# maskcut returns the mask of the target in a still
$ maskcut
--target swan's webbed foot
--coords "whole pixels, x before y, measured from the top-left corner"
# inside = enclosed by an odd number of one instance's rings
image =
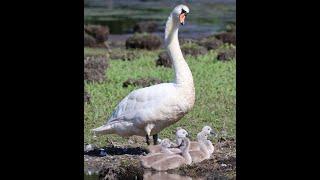
[[[154,145],[157,145],[158,143],[158,134],[154,134],[156,135],[153,135],[153,141]]]
[[[150,145],[149,137],[150,136],[146,135],[146,141],[147,145]]]

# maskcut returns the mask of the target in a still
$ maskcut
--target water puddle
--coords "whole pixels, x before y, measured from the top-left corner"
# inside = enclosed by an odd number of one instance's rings
[[[133,0],[129,1],[121,0],[116,1],[108,0],[113,3],[85,7],[84,12],[84,20],[85,24],[100,24],[109,26],[111,34],[127,34],[133,32],[133,27],[137,22],[146,21],[153,21],[157,23],[160,28],[157,32],[161,32],[165,25],[166,20],[175,3],[170,0],[158,1],[149,1]],[[236,11],[235,4],[235,0],[200,0],[196,1],[190,1],[191,12],[187,20],[186,25],[191,27],[181,28],[188,30],[194,34],[202,33],[214,33],[224,28],[226,24],[235,22],[235,15]]]
[[[141,175],[137,175],[127,176],[126,179],[142,180],[203,180],[212,179],[227,180],[228,178],[224,176],[221,176],[213,174],[209,176],[205,177],[193,177],[176,174],[172,173],[164,172],[155,172],[146,170],[142,176]],[[100,180],[104,179],[103,177],[99,177],[99,175],[95,174],[90,175],[86,174],[84,177],[84,180]],[[109,178],[112,179],[112,177]]]

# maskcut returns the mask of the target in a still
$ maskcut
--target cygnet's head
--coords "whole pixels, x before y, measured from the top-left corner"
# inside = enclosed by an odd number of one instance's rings
[[[174,21],[182,25],[184,25],[186,16],[187,16],[189,12],[189,8],[185,5],[181,5],[183,4],[176,6],[172,12],[171,14],[174,19]]]
[[[209,126],[205,126],[202,128],[202,132],[203,132],[208,135],[211,134],[212,135],[216,135],[216,132]]]
[[[176,135],[177,138],[182,138],[180,139],[187,137],[189,137],[188,133],[185,129],[179,128],[177,128]]]
[[[207,140],[208,136],[208,134],[204,132],[200,132],[199,134],[198,132],[197,139],[198,141],[202,141],[202,142],[206,140]]]

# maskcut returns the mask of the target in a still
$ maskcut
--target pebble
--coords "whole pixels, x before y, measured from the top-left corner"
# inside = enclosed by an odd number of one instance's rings
[[[89,152],[87,151],[93,151],[94,150],[93,145],[89,144],[85,146],[85,151]]]

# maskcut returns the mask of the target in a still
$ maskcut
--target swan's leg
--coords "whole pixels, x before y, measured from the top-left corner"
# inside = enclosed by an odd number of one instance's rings
[[[158,143],[158,134],[154,134],[156,135],[153,135],[153,141],[154,145],[157,145]]]
[[[145,128],[146,136],[146,140],[148,145],[150,145],[149,139],[151,131],[154,126],[154,124],[147,124]]]
[[[149,136],[150,135],[146,135],[146,139],[147,145],[150,145]]]

